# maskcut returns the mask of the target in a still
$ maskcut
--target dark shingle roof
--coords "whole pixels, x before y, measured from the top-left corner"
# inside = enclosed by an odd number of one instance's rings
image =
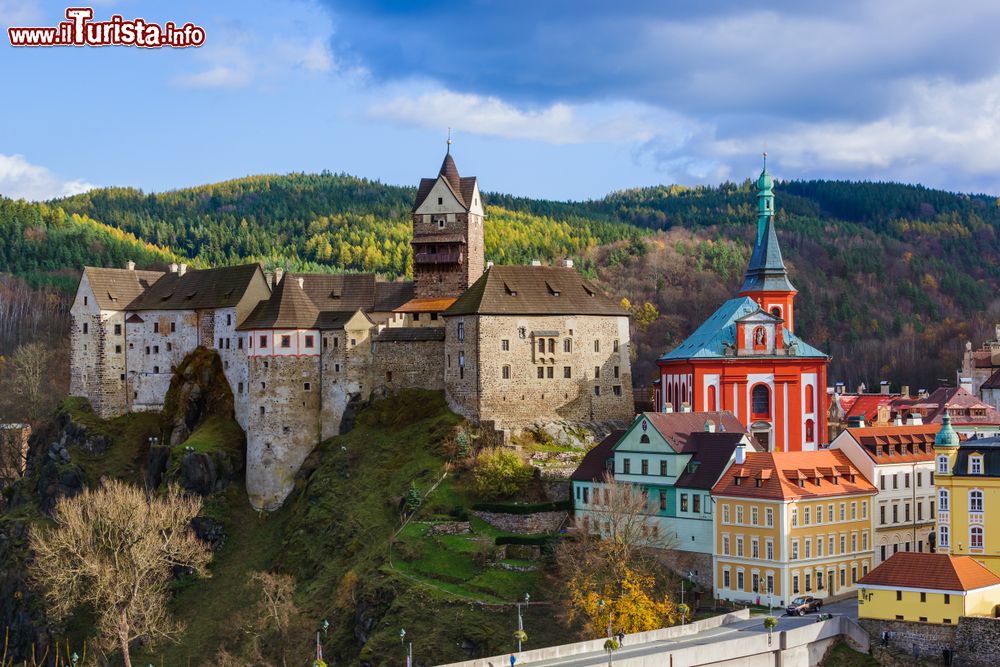
[[[759,241],[755,244],[740,292],[765,290],[774,291],[794,291],[794,288],[788,279],[787,272],[781,253],[775,230],[773,216],[769,216],[765,230]]]
[[[124,310],[163,276],[163,272],[153,271],[90,267],[85,267],[84,272],[87,277],[97,304],[102,310]]]
[[[304,290],[319,311],[328,311],[353,312],[359,309],[368,311],[373,309],[376,299],[376,282],[374,274],[301,274]]]
[[[924,412],[923,423],[941,423],[946,409],[951,415],[953,425],[1000,425],[1000,413],[992,406],[984,402],[961,387],[940,387],[925,398],[901,398],[891,405],[898,413],[918,408]],[[980,415],[966,414],[974,409],[985,413]]]
[[[391,327],[384,329],[374,338],[374,342],[378,343],[385,342],[413,342],[436,341],[444,341],[445,337],[445,331],[444,327]]]
[[[175,273],[166,273],[128,306],[128,310],[188,310],[235,307],[245,294],[256,274],[261,270],[258,264],[245,265],[204,269],[189,269],[182,275]]]
[[[986,477],[1000,477],[1000,438],[996,437],[989,438],[970,438],[961,442],[952,471],[952,475],[959,476]],[[983,455],[983,474],[969,475],[969,456],[974,453]]]
[[[317,328],[320,312],[307,295],[295,277],[286,274],[267,300],[261,301],[248,317],[239,326],[239,330],[280,328],[299,329]]]
[[[735,434],[739,437],[746,433],[746,429],[733,413],[728,411],[703,411],[699,412],[674,412],[670,413],[652,412],[642,413],[650,423],[668,442],[677,453],[696,451],[698,445],[690,437],[701,432],[710,435],[705,429],[705,421],[711,421],[719,435]]]
[[[375,282],[375,301],[371,310],[385,312],[392,311],[413,299],[414,293],[414,284],[410,281],[400,282]]]
[[[740,432],[710,432],[700,431],[689,434],[689,442],[695,451],[687,469],[679,476],[675,485],[679,487],[710,490],[724,472],[737,445],[743,440],[744,434]]]
[[[570,478],[574,481],[601,481],[606,472],[610,475],[613,471],[607,469],[607,461],[614,456],[613,448],[627,431],[623,429],[613,431],[605,438],[588,452]]]
[[[447,185],[461,205],[466,209],[471,208],[473,196],[477,181],[476,177],[461,177],[454,161],[449,151],[444,158],[437,178],[422,178],[419,185],[413,208],[414,211],[422,204],[439,178],[443,177]]]
[[[1000,389],[1000,370],[998,370],[985,381],[981,386],[981,388],[986,389]]]
[[[443,315],[448,316],[472,314],[523,315],[605,315],[628,316],[615,300],[605,295],[571,268],[535,266],[493,266],[471,285]]]

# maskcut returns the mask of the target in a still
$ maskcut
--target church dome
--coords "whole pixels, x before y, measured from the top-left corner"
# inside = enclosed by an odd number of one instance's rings
[[[761,173],[758,179],[757,184],[759,190],[771,190],[773,186],[773,180],[771,176],[765,168]]]
[[[957,433],[951,425],[951,416],[946,412],[943,417],[941,429],[935,437],[934,447],[958,447],[960,444],[960,439]]]

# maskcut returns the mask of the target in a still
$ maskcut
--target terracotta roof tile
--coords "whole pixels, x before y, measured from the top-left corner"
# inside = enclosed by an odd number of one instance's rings
[[[955,591],[967,591],[1000,584],[1000,578],[970,556],[954,556],[938,553],[908,552],[898,552],[860,579],[859,584],[866,586],[908,587],[921,589]]]
[[[390,312],[413,298],[414,288],[412,281],[397,281],[391,282],[375,281],[375,301],[371,310],[382,312]]]
[[[841,450],[820,450],[808,452],[748,452],[742,465],[732,464],[712,489],[713,495],[773,499],[806,499],[876,492],[875,488],[850,461]],[[832,468],[838,472],[836,485],[830,478],[820,478],[819,487],[814,482],[819,467]],[[735,477],[755,479],[761,477],[761,486],[747,482],[736,484]],[[854,482],[849,481],[848,474],[854,474]],[[768,478],[764,478],[765,471],[771,471]],[[803,480],[801,488],[796,480]]]
[[[439,298],[415,298],[410,300],[394,309],[394,312],[405,313],[416,313],[435,312],[439,313],[448,309],[457,299],[457,297],[443,297]]]
[[[850,428],[847,431],[871,459],[880,464],[891,463],[907,463],[933,460],[933,445],[935,437],[940,428],[940,424],[927,424],[916,426],[889,426]]]
[[[286,274],[267,300],[262,301],[239,326],[239,330],[260,329],[306,329],[317,328],[320,312],[306,294],[296,278]]]
[[[587,452],[577,469],[571,475],[570,479],[576,481],[600,481],[606,473],[612,473],[607,468],[607,460],[613,457],[613,448],[627,431],[623,430],[613,430],[609,435]]]

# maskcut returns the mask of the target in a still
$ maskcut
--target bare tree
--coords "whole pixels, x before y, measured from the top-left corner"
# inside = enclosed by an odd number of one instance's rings
[[[298,609],[294,601],[295,579],[289,575],[270,572],[255,572],[251,577],[251,583],[259,589],[260,597],[257,608],[257,617],[254,624],[258,639],[263,633],[276,633],[279,646],[281,665],[286,666],[286,647],[289,642],[288,633],[290,626],[299,613]]]
[[[12,356],[10,362],[13,385],[15,393],[22,397],[25,404],[25,413],[29,421],[34,422],[38,417],[43,400],[43,382],[49,354],[48,349],[42,344],[37,342],[20,345]]]
[[[129,645],[134,639],[145,638],[151,643],[164,639],[173,639],[182,627],[167,611],[168,586],[176,567],[190,568],[199,574],[204,574],[211,550],[194,535],[189,523],[201,510],[201,498],[186,496],[175,486],[159,497],[147,497],[142,489],[112,479],[98,488],[58,502],[55,509],[55,527],[50,529],[37,526],[31,530],[31,543],[36,556],[32,568],[32,577],[45,592],[49,613],[56,619],[64,618],[79,604],[90,604],[96,612],[100,647],[105,652],[121,649],[125,667],[131,667]]]

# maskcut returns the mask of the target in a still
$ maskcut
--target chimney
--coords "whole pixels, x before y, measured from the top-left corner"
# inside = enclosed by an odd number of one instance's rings
[[[304,288],[304,277],[300,276],[296,278],[299,288]]]
[[[135,262],[131,260],[128,260],[126,266],[127,270],[132,271],[134,271],[136,266]]]
[[[714,433],[716,430],[714,422],[711,420],[706,420],[704,427],[705,427],[705,432]]]
[[[915,426],[919,426],[923,425],[922,419],[922,415],[918,412],[914,412],[909,415],[907,421],[907,425]]]
[[[692,411],[690,403],[685,402],[681,404],[681,412],[684,413],[689,413]]]
[[[848,421],[847,428],[861,428],[865,426],[864,418],[863,414],[848,417]]]
[[[665,403],[662,407],[662,412],[667,413],[673,413],[673,405],[670,403]]]
[[[880,393],[885,395],[890,393],[890,383],[886,380],[882,380],[880,383]]]
[[[187,270],[187,264],[185,263],[181,263],[180,265],[179,263],[178,275],[181,276],[185,275],[185,274]]]
[[[276,267],[274,271],[274,285],[275,287],[280,283],[283,276],[284,272],[283,268]]]
[[[967,377],[960,377],[959,380],[959,386],[966,391],[973,394],[973,378]]]
[[[169,269],[170,269],[170,273],[177,273],[179,269],[179,267],[177,263],[171,263]]]
[[[735,465],[743,465],[745,462],[745,447],[744,443],[740,442],[735,449]]]
[[[845,383],[841,381],[835,382],[835,392],[838,394],[844,394],[846,389]]]
[[[531,261],[531,266],[536,267],[541,266],[541,261],[536,259]]]
[[[866,387],[864,383],[862,383],[857,386],[857,390],[856,392],[857,394],[861,394],[865,393]]]
[[[897,414],[896,418],[893,421],[893,425],[896,426],[902,426],[904,425],[903,420],[901,416]]]
[[[901,395],[904,397],[909,397],[910,393],[909,392],[909,386],[907,385],[902,385],[901,388]]]
[[[573,260],[568,258],[563,260],[562,259],[561,265],[562,267],[567,268],[573,268],[574,264]]]

